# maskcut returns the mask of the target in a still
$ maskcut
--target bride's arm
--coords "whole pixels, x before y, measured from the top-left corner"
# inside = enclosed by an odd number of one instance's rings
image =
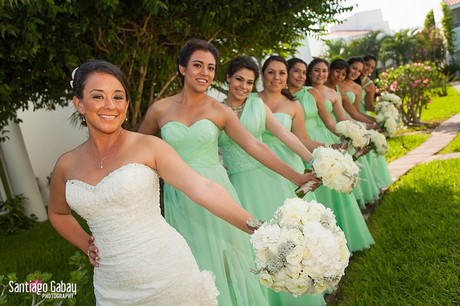
[[[225,188],[213,181],[200,175],[188,166],[171,146],[165,142],[157,138],[152,145],[155,149],[154,159],[155,167],[161,177],[169,184],[185,193],[190,199],[207,209],[212,213],[245,232],[252,233],[253,229],[248,226],[246,222],[253,217],[240,206],[226,190]]]
[[[71,214],[71,210],[66,201],[65,196],[65,167],[65,156],[58,160],[53,170],[51,178],[50,193],[48,204],[48,216],[52,225],[60,235],[88,255],[92,265],[98,266],[96,259],[98,259],[97,253],[98,251],[93,242],[94,238],[87,233],[83,229],[77,221]],[[91,256],[88,252],[91,246]]]

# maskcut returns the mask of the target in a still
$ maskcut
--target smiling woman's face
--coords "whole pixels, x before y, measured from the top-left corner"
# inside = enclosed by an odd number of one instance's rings
[[[188,62],[186,67],[180,66],[179,67],[180,72],[184,75],[184,82],[191,88],[197,91],[201,92],[205,92],[209,87],[214,79],[216,71],[216,62],[214,57],[210,51],[196,50],[191,56]]]
[[[120,127],[125,119],[128,105],[125,89],[118,79],[111,74],[100,72],[94,72],[89,75],[86,80],[83,91],[83,99],[74,98],[74,103],[76,108],[81,114],[85,116],[86,124],[108,132],[112,129]]]

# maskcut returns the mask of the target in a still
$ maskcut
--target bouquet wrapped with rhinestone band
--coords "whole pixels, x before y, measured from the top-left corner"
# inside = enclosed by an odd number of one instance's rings
[[[346,239],[343,232],[336,224],[335,216],[330,209],[315,201],[307,202],[301,199],[286,199],[282,206],[277,209],[272,219],[262,224],[251,236],[251,242],[256,254],[256,268],[253,272],[257,275],[261,284],[277,292],[281,291],[288,292],[296,296],[304,294],[319,294],[338,284],[348,264],[350,255],[346,243]]]
[[[359,181],[359,172],[360,170],[358,166],[353,160],[352,156],[345,151],[340,151],[327,147],[318,147],[312,152],[313,158],[311,165],[316,177],[321,180],[323,185],[329,188],[340,192],[351,193],[353,189]],[[299,198],[303,198],[310,189],[309,182],[296,189],[296,194]]]

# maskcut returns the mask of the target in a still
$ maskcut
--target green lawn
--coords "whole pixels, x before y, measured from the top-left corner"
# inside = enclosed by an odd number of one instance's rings
[[[387,306],[402,305],[460,305],[460,248],[459,244],[460,230],[460,171],[460,158],[446,161],[438,161],[418,166],[391,187],[369,219],[369,227],[376,242],[371,248],[354,255],[344,277],[340,282],[338,296],[333,305],[365,306],[370,305]]]
[[[433,101],[429,104],[428,104],[426,109],[423,109],[422,114],[421,121],[424,122],[439,123],[439,122],[449,118],[454,115],[460,112],[460,92],[452,87],[448,87],[448,95],[444,97],[433,97],[432,99]]]
[[[70,278],[70,273],[73,269],[69,264],[69,259],[78,249],[62,238],[51,225],[49,221],[37,223],[29,230],[20,232],[19,234],[11,236],[0,235],[0,245],[5,246],[0,248],[0,275],[5,275],[14,271],[17,275],[21,283],[29,273],[34,273],[37,269],[41,272],[48,272],[52,274],[51,280],[58,282],[62,281],[66,283]],[[82,287],[77,287],[77,305],[95,305],[95,302],[92,284],[92,271],[90,271],[90,282]],[[15,293],[10,293],[7,305],[23,306],[21,305],[31,305],[31,301],[26,301]],[[87,228],[85,223],[79,218],[77,218],[85,229]]]
[[[430,135],[427,133],[418,133],[414,134],[410,134],[401,136],[397,136],[392,138],[387,139],[388,147],[388,151],[385,158],[388,163],[405,155],[409,151],[414,149],[424,142],[424,141],[428,139]]]
[[[437,154],[444,154],[451,153],[460,152],[460,133],[458,133],[456,137],[443,149]]]

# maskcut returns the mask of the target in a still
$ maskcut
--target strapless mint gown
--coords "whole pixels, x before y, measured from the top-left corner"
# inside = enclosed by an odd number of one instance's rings
[[[319,202],[328,207],[335,213],[338,225],[344,232],[347,242],[348,249],[352,252],[364,249],[369,248],[374,242],[366,223],[362,215],[355,197],[352,193],[350,194],[341,193],[323,186],[321,186],[314,191]],[[334,139],[331,132],[326,133],[327,129],[318,127],[324,124],[319,117],[316,102],[313,97],[308,91],[307,86],[294,95],[301,104],[304,110],[305,116],[305,125],[310,138],[319,142],[328,144],[332,144],[331,139]]]
[[[370,112],[366,111],[365,102],[366,93],[365,88],[371,84],[372,82],[369,78],[368,81],[366,84],[362,85],[362,90],[361,99],[359,107],[361,113],[368,115],[370,114],[368,113]]]
[[[388,165],[383,155],[378,155],[374,152],[369,152],[365,156],[369,164],[376,184],[379,189],[383,189],[388,187],[392,182],[392,178],[388,168]],[[356,97],[354,93],[350,91],[346,93],[351,103],[354,103]],[[360,105],[360,109],[363,104],[362,102]],[[365,92],[363,89],[363,93]]]
[[[353,190],[353,194],[355,197],[361,209],[366,209],[366,203],[371,203],[379,198],[379,189],[374,179],[373,173],[371,168],[366,157],[362,156],[356,160],[356,164],[359,166],[360,170],[359,176],[360,180],[359,182]],[[331,101],[327,100],[324,102],[329,114],[334,121],[337,122],[337,120],[333,111],[333,106]],[[355,153],[354,149],[353,151],[350,151],[351,154]]]
[[[165,183],[164,188],[164,207],[166,220],[171,225],[183,236],[189,245],[200,269],[212,271],[216,277],[216,285],[220,293],[218,297],[219,305],[231,306],[236,305],[267,305],[267,299],[255,275],[249,271],[255,266],[253,251],[249,240],[250,236],[229,224],[194,202],[182,192]],[[226,171],[219,162],[218,153],[218,138],[220,130],[213,122],[207,119],[201,119],[189,127],[179,122],[171,121],[164,125],[161,130],[162,138],[172,146],[189,166],[202,175],[220,184],[239,202],[238,197],[228,178]]]
[[[280,175],[265,167],[247,153],[228,136],[225,131],[221,131],[219,138],[219,143],[225,168],[226,168],[231,181],[237,192],[243,206],[249,212],[258,219],[267,220],[272,218],[277,208],[281,206],[286,198],[296,198],[293,186],[290,181]],[[265,131],[266,117],[266,109],[262,99],[252,96],[247,99],[243,112],[242,112],[240,120],[243,126],[258,140],[262,140],[262,135]],[[287,293],[278,293],[270,289],[265,289],[269,300],[269,305],[325,305],[322,295],[294,297]]]
[[[278,157],[292,168],[298,172],[301,173],[305,171],[305,165],[302,159],[275,136],[271,132],[267,130],[263,133],[262,138],[263,142],[268,145],[271,149]],[[275,113],[273,114],[276,119],[286,130],[291,131],[292,125],[292,118],[289,114],[283,113]],[[303,199],[307,201],[316,200],[315,192],[308,192]],[[293,188],[295,189],[298,187],[292,183]]]

